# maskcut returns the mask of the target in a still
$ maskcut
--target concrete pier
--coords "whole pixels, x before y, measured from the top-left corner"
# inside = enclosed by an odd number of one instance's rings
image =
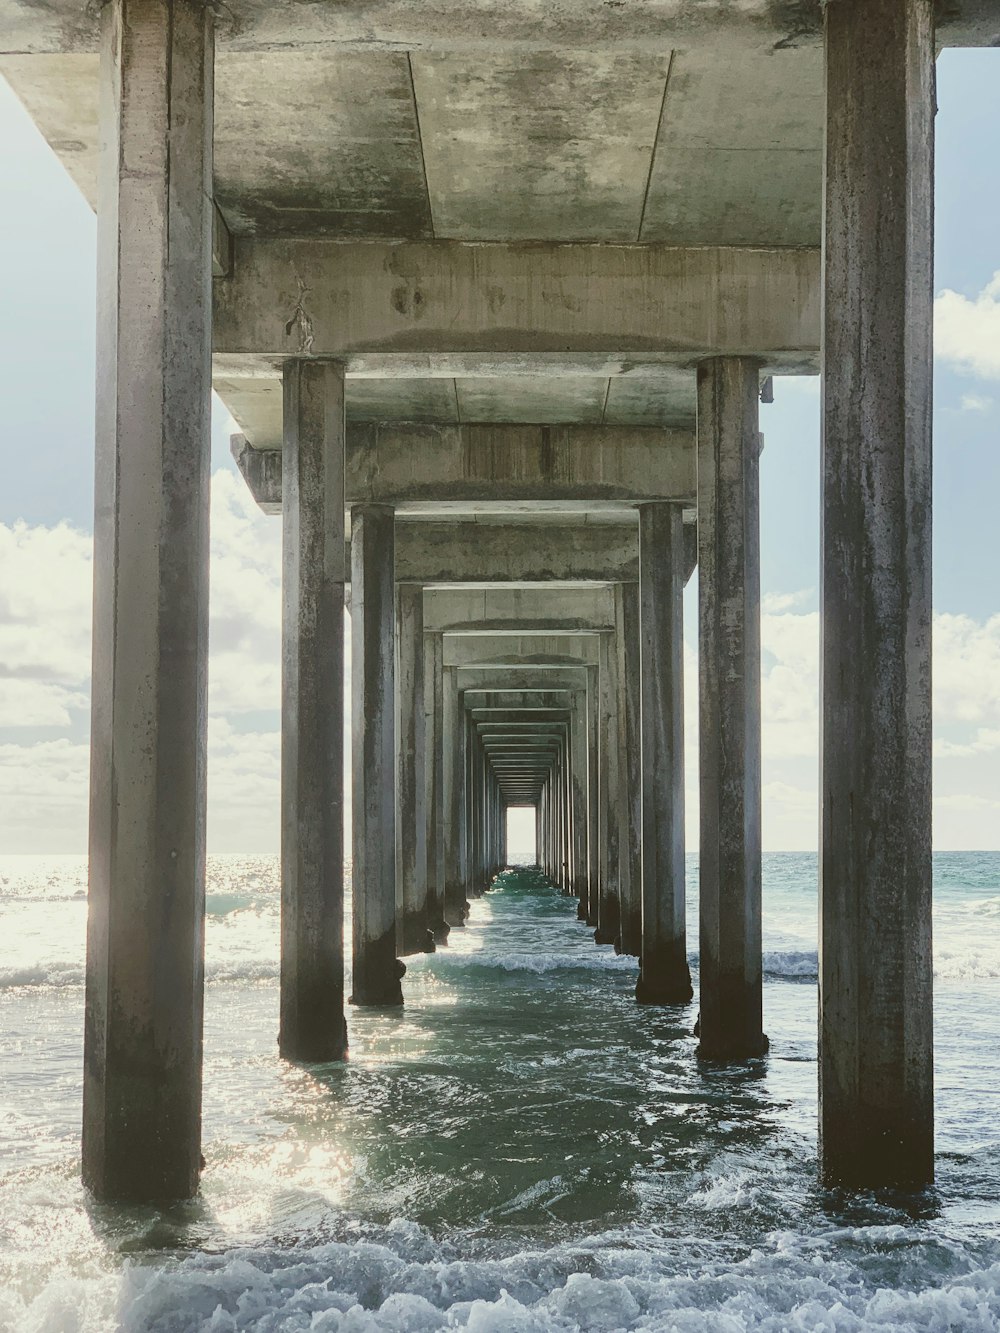
[[[343,929],[344,921],[343,750],[344,728],[344,372],[339,363],[295,359],[286,363],[284,374],[284,476],[283,521],[281,963],[279,1050],[288,1059],[319,1061],[341,1059],[345,1053]]]
[[[761,1054],[768,1048],[762,1025],[760,713],[760,640],[758,430],[759,363],[745,358],[715,358],[698,367],[698,496],[700,767],[700,1055],[714,1059],[741,1059]]]
[[[395,671],[394,512],[388,505],[355,506],[351,512],[352,596],[353,925],[353,978],[351,1004],[370,1006],[402,1005],[401,978],[405,970],[396,953]]]
[[[397,803],[397,949],[401,955],[434,950],[435,940],[429,925],[427,902],[427,833],[426,786],[423,588],[418,584],[399,584],[396,593],[396,626],[397,758],[396,781]]]
[[[933,1173],[930,890],[930,489],[934,51],[949,46],[1000,47],[997,0],[730,0],[539,6],[535,0],[419,5],[302,5],[186,0],[0,0],[0,71],[100,219],[93,705],[83,1178],[96,1196],[129,1202],[192,1196],[200,1175],[210,384],[238,423],[231,453],[257,504],[283,521],[281,1054],[306,1061],[343,1057],[343,596],[349,567],[353,607],[354,1001],[399,1006],[402,953],[445,941],[504,863],[507,808],[535,808],[538,862],[604,944],[640,957],[637,1000],[680,1004],[690,997],[684,928],[682,588],[697,546],[699,600],[701,1056],[734,1062],[762,1054],[760,649],[757,392],[772,376],[824,374],[820,1098],[822,1179],[833,1186],[926,1186]]]
[[[201,1117],[206,770],[213,59],[212,12],[196,0],[110,0],[101,11],[98,285],[98,355],[89,875],[82,1166],[84,1184],[98,1198],[133,1202],[187,1198],[197,1190],[201,1167]]]
[[[922,1187],[933,1180],[932,948],[931,937],[931,465],[934,64],[935,43],[931,0],[840,1],[826,8],[826,186],[823,441],[820,1145],[822,1177],[828,1185]]]
[[[682,506],[668,503],[640,506],[641,687],[642,691],[642,928],[640,976],[635,993],[640,1004],[676,1004],[689,1002],[693,994],[687,957],[685,907],[684,693],[683,592],[686,576],[686,556]]]

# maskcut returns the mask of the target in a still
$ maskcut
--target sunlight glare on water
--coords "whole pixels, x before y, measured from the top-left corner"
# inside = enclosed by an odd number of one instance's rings
[[[409,959],[402,1012],[350,1012],[351,1059],[341,1066],[294,1067],[277,1059],[277,862],[272,858],[211,858],[208,888],[204,1187],[199,1201],[164,1211],[88,1204],[77,1180],[85,869],[77,859],[7,858],[0,866],[0,906],[6,949],[0,991],[5,1034],[0,1132],[0,1328],[15,1330],[206,1330],[533,1329],[992,1329],[1000,1326],[1000,1232],[997,1038],[1000,1028],[1000,856],[937,857],[938,1192],[921,1200],[824,1198],[815,1186],[816,857],[765,857],[765,1008],[771,1055],[733,1068],[697,1064],[692,1009],[636,1008],[635,962],[596,946],[568,900],[527,869],[506,873],[438,953]],[[690,861],[690,945],[696,965],[696,861]]]

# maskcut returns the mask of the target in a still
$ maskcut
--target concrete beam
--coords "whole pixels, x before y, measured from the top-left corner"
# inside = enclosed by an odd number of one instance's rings
[[[546,584],[551,591],[554,584],[611,583],[638,579],[638,526],[632,522],[550,522],[428,521],[397,522],[397,582],[420,582],[431,586]],[[693,547],[695,524],[689,524]]]
[[[333,52],[433,50],[437,53],[495,55],[498,47],[518,53],[541,52],[584,45],[589,52],[636,54],[711,41],[720,50],[775,50],[775,43],[814,44],[821,38],[821,6],[818,0],[768,5],[742,0],[722,6],[699,0],[630,0],[627,23],[603,0],[579,0],[571,7],[556,5],[539,8],[534,0],[481,0],[473,10],[462,4],[417,5],[410,0],[345,0],[335,5],[270,5],[258,0],[228,0],[218,39],[221,52],[281,53],[296,45]],[[85,53],[97,49],[97,18],[92,7],[79,5],[78,0],[50,0],[44,5],[29,5],[20,0],[0,0],[0,22],[6,52]],[[1000,45],[1000,21],[993,0],[950,0],[938,31],[940,45]]]
[[[225,374],[267,371],[289,356],[308,354],[345,359],[348,373],[377,371],[380,378],[413,374],[414,356],[478,354],[485,358],[478,373],[509,374],[521,357],[549,354],[563,370],[586,374],[594,353],[653,356],[668,364],[684,364],[712,355],[754,355],[770,370],[811,367],[820,349],[820,259],[818,250],[575,243],[347,242],[322,239],[235,237],[230,277],[215,285],[214,324],[215,368]]]
[[[696,490],[694,431],[656,428],[522,425],[430,425],[412,424],[356,424],[348,428],[346,468],[347,503],[391,503],[398,511],[447,512],[466,505],[481,509],[540,504],[588,509],[610,504],[620,506],[655,500],[694,501]],[[233,435],[230,449],[254,497],[266,512],[281,512],[281,457],[278,449],[254,449],[242,435]]]
[[[516,628],[519,633],[573,632],[615,629],[615,606],[613,588],[497,590],[433,590],[424,593],[424,628],[431,631],[493,633]]]
[[[534,667],[529,664],[521,664],[515,667],[467,667],[461,669],[461,686],[466,696],[476,696],[467,701],[471,707],[477,707],[480,698],[503,698],[517,695],[538,697],[540,701],[550,701],[556,693],[567,696],[587,688],[586,667],[574,665],[556,669]]]
[[[445,635],[443,641],[444,666],[449,667],[517,671],[528,667],[535,673],[557,672],[569,667],[584,667],[598,662],[599,634],[595,632],[564,636],[532,635],[469,636],[458,634]]]

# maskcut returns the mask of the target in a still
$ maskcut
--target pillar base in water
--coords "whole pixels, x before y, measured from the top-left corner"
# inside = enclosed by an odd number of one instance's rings
[[[702,1024],[699,1016],[692,1034],[701,1039],[696,1051],[696,1058],[717,1061],[738,1061],[760,1057],[767,1053],[769,1046],[769,1039],[765,1034],[756,1032],[750,1033],[731,1032],[720,1034],[707,1042],[701,1031]]]
[[[406,966],[401,960],[395,959],[395,976],[384,976],[359,985],[355,983],[354,991],[349,999],[349,1003],[361,1007],[401,1007],[404,1001],[400,982],[406,971]]]
[[[325,1032],[298,1033],[297,1040],[293,1043],[283,1036],[279,1034],[279,1053],[282,1058],[297,1063],[329,1063],[342,1061],[347,1057],[348,1043],[346,1022],[342,1020],[333,1028]]]
[[[448,942],[448,936],[451,928],[446,920],[442,917],[438,919],[429,921],[428,927],[437,947],[446,946]]]
[[[641,914],[630,914],[622,916],[617,937],[615,941],[616,954],[639,957],[641,950]]]
[[[901,1125],[898,1117],[892,1125],[874,1123],[872,1118],[853,1117],[839,1128],[828,1122],[825,1128],[826,1142],[835,1144],[836,1152],[824,1152],[822,1139],[820,1145],[820,1181],[825,1188],[858,1191],[881,1189],[924,1192],[934,1175],[934,1155],[933,1134],[923,1122],[918,1106],[909,1123]]]
[[[693,989],[688,969],[686,968],[672,977],[658,977],[651,979],[640,976],[636,986],[635,994],[637,1003],[641,1005],[681,1005],[689,1003],[693,998]]]
[[[434,952],[436,948],[435,935],[428,925],[425,914],[421,913],[414,913],[403,917],[401,928],[402,954],[407,955]]]
[[[615,944],[617,939],[617,933],[612,931],[598,927],[595,931],[594,935],[595,943],[602,945]]]

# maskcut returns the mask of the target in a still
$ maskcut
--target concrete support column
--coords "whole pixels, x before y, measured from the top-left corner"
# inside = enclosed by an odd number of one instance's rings
[[[923,1187],[933,1180],[932,954],[931,939],[931,536],[934,38],[931,0],[839,0],[826,6],[826,141],[823,453],[820,1149],[824,1183],[848,1187]]]
[[[396,591],[396,615],[398,734],[397,757],[397,802],[398,950],[402,954],[433,951],[436,943],[428,925],[427,903],[427,871],[425,743],[424,637],[423,628],[423,587],[415,584],[399,584]]]
[[[588,893],[588,790],[587,703],[585,690],[574,697],[570,728],[572,792],[573,857],[574,875],[572,892],[577,897],[585,918]]]
[[[760,734],[760,645],[758,431],[759,368],[753,359],[716,358],[698,367],[698,555],[699,571],[701,848],[700,853],[700,1054],[708,1058],[740,1059],[761,1054],[768,1046],[762,1027]]]
[[[600,635],[599,689],[600,693],[599,748],[600,875],[595,941],[602,944],[612,944],[618,939],[620,918],[619,889],[619,842],[620,822],[618,816],[620,797],[618,731],[618,654],[613,636],[607,632]]]
[[[444,914],[445,858],[445,836],[443,714],[443,636],[439,633],[425,634],[425,694],[427,717],[425,741],[426,761],[427,805],[426,835],[427,845],[427,909],[428,925],[437,944],[446,944],[449,930]]]
[[[467,715],[467,742],[469,749],[469,783],[468,787],[469,809],[469,857],[471,872],[469,880],[470,896],[481,897],[484,888],[485,870],[482,854],[482,800],[481,796],[483,777],[482,754],[479,738]]]
[[[587,666],[586,676],[588,824],[588,880],[586,905],[581,904],[580,916],[591,926],[597,926],[598,892],[600,877],[599,788],[598,775],[599,737],[599,668]]]
[[[445,878],[444,905],[445,919],[451,928],[464,927],[468,908],[465,885],[462,877],[464,856],[464,806],[465,784],[464,772],[465,728],[464,710],[460,706],[456,667],[443,667],[443,725],[442,729],[444,844],[444,864]]]
[[[90,850],[82,1164],[84,1184],[99,1198],[125,1202],[188,1198],[199,1188],[201,1122],[209,516],[213,67],[212,12],[198,0],[110,0],[101,10],[98,324]]]
[[[642,921],[642,766],[640,712],[641,707],[639,597],[638,583],[628,582],[616,586],[616,613],[619,662],[619,742],[621,786],[621,919],[616,947],[620,953],[638,957],[641,949]]]
[[[396,956],[395,651],[394,510],[386,505],[356,505],[351,511],[353,848],[353,1004],[369,1006],[395,1006],[403,1003],[400,981],[406,969]]]
[[[642,917],[641,968],[635,996],[640,1003],[675,1004],[689,1002],[693,994],[687,958],[685,912],[684,690],[683,685],[683,593],[687,568],[681,504],[659,503],[640,506],[641,685],[642,689]]]
[[[313,1061],[340,1059],[345,1052],[343,929],[344,911],[343,767],[344,609],[344,366],[324,361],[286,362],[283,378],[284,445],[283,462],[282,853],[280,1051],[286,1058]]]

